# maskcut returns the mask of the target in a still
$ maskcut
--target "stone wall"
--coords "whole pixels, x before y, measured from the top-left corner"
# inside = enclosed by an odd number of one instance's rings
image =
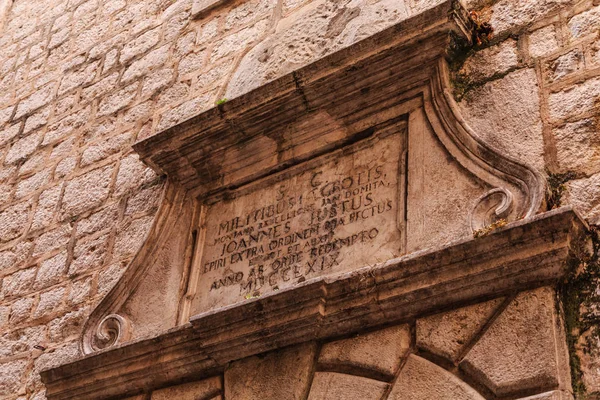
[[[139,162],[131,150],[132,143],[231,98],[346,46],[434,5],[435,1],[404,0],[228,0],[193,20],[192,0],[15,0],[8,12],[0,38],[0,399],[45,398],[38,371],[79,357],[78,339],[86,317],[119,277],[149,231],[161,193],[163,180]],[[495,1],[467,1],[467,6],[492,23],[496,37],[454,68],[462,112],[477,133],[500,150],[560,178],[566,189],[562,201],[576,205],[593,224],[600,218],[600,160],[597,140],[600,93],[600,6],[598,1],[536,0],[503,0]],[[583,380],[589,392],[600,392],[600,358],[583,357]]]

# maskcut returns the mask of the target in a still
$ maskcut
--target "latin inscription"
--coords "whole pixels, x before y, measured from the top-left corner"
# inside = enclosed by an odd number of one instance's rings
[[[374,141],[370,145],[345,154],[341,152],[333,160],[314,165],[276,182],[242,195],[231,201],[223,201],[212,206],[207,212],[207,230],[200,270],[199,289],[195,308],[200,312],[289,287],[315,277],[360,268],[398,255],[400,250],[398,224],[398,162],[400,150],[400,133]]]

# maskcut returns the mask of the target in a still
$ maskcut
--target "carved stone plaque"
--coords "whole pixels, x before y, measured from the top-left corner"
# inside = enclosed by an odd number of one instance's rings
[[[208,207],[205,216],[206,231],[199,269],[199,281],[193,308],[194,314],[217,308],[293,286],[312,278],[355,269],[397,257],[402,251],[403,208],[401,198],[404,191],[401,187],[401,156],[406,132],[404,128],[392,134],[374,136],[321,156],[293,168],[239,189],[231,194],[233,198],[216,202]]]

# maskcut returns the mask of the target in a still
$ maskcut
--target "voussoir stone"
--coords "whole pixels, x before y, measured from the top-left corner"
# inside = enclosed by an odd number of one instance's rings
[[[504,299],[501,298],[490,301],[427,317],[417,320],[416,326],[418,347],[436,355],[443,357],[451,361],[455,361],[459,356],[461,351],[492,316],[502,301]]]
[[[358,376],[331,372],[316,372],[308,399],[309,400],[328,400],[333,399],[356,400],[379,400],[383,395],[388,385],[387,383],[371,379]]]
[[[166,388],[152,392],[151,400],[186,400],[211,399],[221,391],[221,380],[219,376],[216,376],[211,378],[199,381]]]
[[[503,396],[526,390],[538,388],[555,388],[561,383],[558,375],[559,361],[556,349],[556,337],[554,317],[554,308],[555,300],[553,290],[549,288],[543,288],[519,294],[489,328],[482,337],[467,354],[460,366],[469,374],[487,387],[498,396]]]
[[[323,346],[318,360],[320,364],[337,365],[370,369],[386,375],[393,376],[399,365],[402,359],[410,348],[411,342],[410,330],[408,325],[400,325],[351,338],[328,343]]]
[[[483,397],[467,384],[449,372],[429,361],[415,355],[411,355],[404,366],[389,396],[389,400],[483,400]]]
[[[235,362],[224,372],[224,394],[225,398],[240,400],[289,399],[289,400],[302,399],[306,392],[309,384],[309,377],[313,367],[316,349],[316,343],[305,344],[269,353],[263,356],[254,356]]]

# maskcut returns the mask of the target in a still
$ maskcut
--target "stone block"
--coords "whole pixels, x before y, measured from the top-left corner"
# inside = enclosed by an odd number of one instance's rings
[[[131,132],[126,132],[121,134],[109,137],[101,141],[90,146],[83,151],[81,158],[80,165],[84,167],[105,159],[111,155],[116,153],[123,149],[131,140]]]
[[[313,381],[308,398],[308,400],[326,400],[333,399],[356,400],[380,400],[388,387],[387,383],[359,376],[343,374],[332,372],[316,372]]]
[[[116,263],[109,266],[99,273],[98,280],[98,287],[97,291],[99,296],[106,295],[110,291],[117,282],[122,275],[125,270],[125,266],[120,263]]]
[[[5,209],[0,212],[0,242],[3,242],[11,240],[19,236],[25,232],[31,208],[30,204],[27,202],[21,202]]]
[[[509,39],[495,46],[489,47],[475,53],[467,59],[460,71],[463,74],[472,82],[480,82],[505,73],[517,67],[519,62],[519,58],[516,39]]]
[[[53,143],[57,141],[63,140],[75,130],[79,128],[89,121],[91,109],[89,107],[74,112],[65,117],[58,122],[49,126],[43,140],[42,144],[45,145]]]
[[[8,153],[5,159],[5,163],[13,164],[23,160],[30,156],[37,148],[42,140],[42,133],[38,132],[37,133],[33,133],[19,140],[13,144]]]
[[[38,270],[33,287],[35,290],[44,289],[55,284],[59,283],[64,279],[67,266],[67,252],[65,251],[42,262]]]
[[[211,378],[195,382],[170,387],[152,392],[151,400],[173,400],[171,399],[184,400],[212,399],[219,394],[222,389],[221,386],[221,376],[216,376]]]
[[[92,83],[97,73],[99,62],[94,62],[90,64],[85,64],[81,67],[77,69],[65,72],[62,77],[60,85],[58,91],[58,95],[61,95],[71,90],[90,83]]]
[[[411,355],[404,366],[389,396],[389,400],[483,400],[483,397],[476,391],[460,379],[444,369],[436,365],[429,361],[415,355]]]
[[[554,391],[532,396],[519,399],[520,400],[573,400],[573,397],[571,393],[567,391]]]
[[[105,167],[90,171],[71,180],[66,183],[61,208],[61,216],[64,218],[77,215],[85,211],[92,209],[102,203],[108,195],[114,166],[110,165]]]
[[[557,351],[557,336],[554,316],[555,298],[553,290],[549,288],[520,293],[507,308],[494,322],[468,353],[460,365],[472,376],[487,387],[498,397],[539,388],[556,388],[562,383],[558,374],[559,368],[565,368],[560,363]]]
[[[494,28],[495,35],[504,35],[510,32],[517,32],[523,27],[541,19],[548,15],[557,11],[562,8],[571,4],[571,0],[525,0],[516,2],[512,0],[500,0],[491,7],[491,14],[490,23]]]
[[[0,395],[8,397],[17,394],[24,394],[24,389],[22,386],[22,381],[30,362],[27,358],[14,361],[0,363]]]
[[[48,323],[48,334],[51,341],[58,343],[63,342],[69,339],[77,339],[81,334],[87,316],[84,309],[70,312],[61,317],[54,319]]]
[[[143,189],[133,195],[127,200],[127,204],[125,212],[125,215],[138,215],[144,213],[152,212],[157,209],[163,188],[163,184],[157,184]]]
[[[120,60],[121,63],[126,63],[132,59],[140,55],[145,53],[153,47],[159,42],[160,38],[161,31],[161,27],[157,27],[142,34],[132,41],[126,44],[121,51]]]
[[[178,70],[179,75],[184,75],[196,71],[200,71],[204,64],[206,59],[206,51],[201,51],[188,54],[179,61],[179,65]]]
[[[559,49],[560,45],[559,45],[556,33],[556,29],[554,25],[549,25],[532,32],[529,36],[529,53],[531,57],[544,57],[555,52]]]
[[[64,287],[58,287],[45,292],[40,294],[40,299],[36,308],[32,316],[34,319],[44,317],[60,312],[60,308],[62,305],[64,296],[66,291]]]
[[[598,22],[600,19],[600,5],[590,9],[574,16],[569,20],[567,25],[570,32],[572,38],[579,38],[591,34],[597,34],[600,30],[598,26]]]
[[[133,256],[139,249],[146,237],[147,233],[148,233],[153,221],[153,217],[147,217],[134,220],[118,229],[113,252],[113,259],[118,260]]]
[[[208,93],[203,95],[199,96],[163,113],[157,128],[159,130],[164,130],[197,114],[214,106],[212,93]]]
[[[138,78],[149,73],[153,69],[158,68],[166,62],[169,56],[170,44],[167,44],[149,53],[140,59],[133,62],[125,71],[121,79],[124,84]]]
[[[95,212],[88,217],[79,221],[77,225],[77,235],[91,234],[99,232],[112,227],[118,216],[117,204],[113,203],[108,205],[100,210]]]
[[[254,356],[232,363],[225,372],[224,379],[224,398],[245,400],[280,399],[298,400],[303,398],[306,394],[315,357],[316,346],[313,342],[272,352],[260,357]]]
[[[575,49],[547,63],[546,69],[548,72],[548,79],[552,82],[556,81],[571,74],[579,71],[584,68],[584,57],[582,51],[578,49]]]
[[[11,248],[0,252],[0,275],[6,270],[16,268],[22,265],[28,257],[33,246],[30,242],[19,242],[11,246]]]
[[[230,0],[193,0],[192,11],[192,18],[199,18],[218,6],[226,3]]]
[[[156,174],[142,163],[137,155],[130,155],[123,159],[120,164],[116,180],[115,194],[120,195],[131,191],[156,178]]]
[[[52,230],[38,236],[34,242],[35,246],[34,247],[33,256],[36,257],[44,254],[52,250],[66,245],[69,241],[72,230],[71,224],[65,223]]]
[[[573,118],[583,113],[588,112],[594,109],[595,105],[600,97],[600,78],[593,78],[565,89],[559,92],[551,93],[548,100],[548,106],[551,118],[558,121],[568,118]]]
[[[17,123],[6,127],[1,130],[0,131],[0,146],[3,146],[9,142],[19,134],[21,129],[21,123]]]
[[[28,178],[21,179],[17,186],[15,193],[15,199],[20,199],[33,193],[39,190],[43,186],[47,184],[52,178],[52,170],[49,168],[41,171]]]
[[[35,278],[36,270],[35,266],[30,268],[18,271],[10,275],[5,277],[2,283],[2,291],[1,293],[3,297],[10,297],[21,296],[26,294],[30,292],[33,283]]]
[[[556,141],[557,159],[561,170],[581,172],[590,175],[600,172],[600,141],[597,134],[598,128],[596,121],[592,119],[584,119],[579,121],[568,123],[552,130]]]
[[[87,277],[73,282],[69,294],[68,299],[68,303],[74,306],[78,305],[82,303],[90,297],[92,288],[92,279],[89,277]]]
[[[135,82],[130,85],[118,91],[103,98],[100,102],[98,112],[98,116],[105,116],[116,112],[124,108],[132,103],[138,92],[139,82]]]
[[[107,76],[90,86],[83,88],[81,94],[81,101],[84,103],[88,102],[94,99],[107,93],[115,87],[118,81],[119,73],[116,72]]]
[[[460,103],[461,110],[467,122],[484,141],[502,154],[509,155],[540,170],[544,169],[544,147],[539,99],[539,90],[536,73],[533,69],[521,69],[513,72],[501,79],[490,82],[468,94],[466,98]]]
[[[55,89],[54,84],[49,84],[35,92],[25,99],[20,102],[17,107],[14,119],[18,119],[25,115],[30,113],[48,104],[55,95]]]
[[[388,377],[393,377],[402,360],[406,355],[411,345],[411,337],[409,325],[399,325],[346,339],[324,344],[317,362],[331,366],[338,366],[363,369],[369,369]]]
[[[227,13],[224,26],[226,30],[235,29],[241,26],[244,26],[255,20],[264,18],[270,16],[276,6],[275,2],[268,0],[251,0],[239,4]]]
[[[73,259],[69,271],[69,276],[77,275],[99,268],[103,263],[106,253],[107,247],[108,235],[104,235],[84,242],[81,238],[77,240],[73,252]]]
[[[29,318],[34,302],[34,297],[27,297],[25,298],[21,298],[17,300],[12,304],[9,318],[9,322],[13,325],[15,325]]]
[[[453,362],[458,360],[462,351],[474,338],[493,315],[504,299],[500,298],[487,302],[478,304],[423,318],[417,320],[416,326],[417,334],[417,346],[422,349]]]

